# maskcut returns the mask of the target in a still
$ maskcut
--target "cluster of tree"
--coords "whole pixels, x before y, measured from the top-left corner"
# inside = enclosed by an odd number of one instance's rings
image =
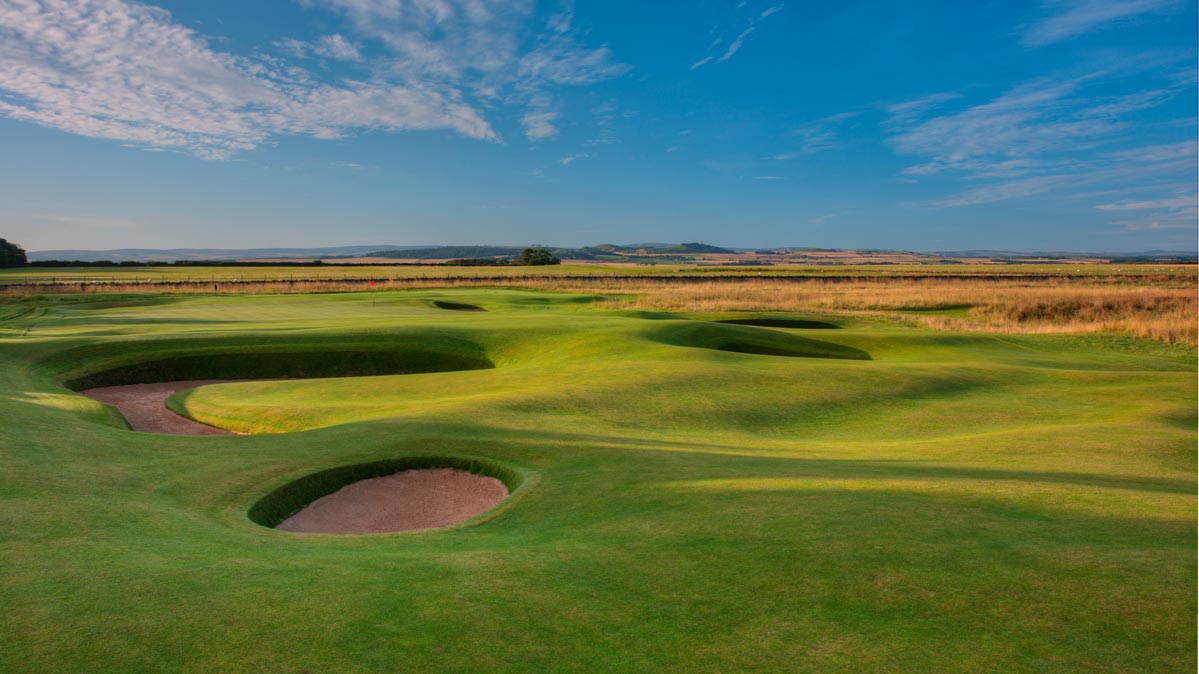
[[[561,263],[561,260],[553,255],[549,250],[541,247],[530,247],[522,250],[517,260],[518,264],[526,266],[533,266],[556,265]]]
[[[26,265],[28,261],[26,253],[22,247],[16,244],[0,238],[0,268],[20,267]]]

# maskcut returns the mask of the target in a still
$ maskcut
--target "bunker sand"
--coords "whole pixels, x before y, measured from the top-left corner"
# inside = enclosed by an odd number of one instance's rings
[[[83,395],[113,406],[119,410],[134,431],[190,435],[213,435],[232,434],[231,431],[202,424],[176,414],[165,406],[166,399],[176,392],[205,385],[246,381],[250,380],[191,380],[94,388],[82,391]]]
[[[480,515],[501,502],[509,495],[507,487],[498,479],[449,468],[407,470],[387,476],[358,481],[316,500],[278,525],[279,530],[304,533],[356,534],[381,533],[443,527]]]

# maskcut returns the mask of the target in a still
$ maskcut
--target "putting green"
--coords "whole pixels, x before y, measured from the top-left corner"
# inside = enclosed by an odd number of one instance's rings
[[[498,290],[442,291],[281,296],[38,298],[0,313],[0,532],[1,672],[595,672],[600,671],[1177,672],[1196,667],[1196,372],[1194,352],[1116,337],[1008,336],[939,332],[834,316],[778,316],[841,326],[821,331],[714,323],[736,317],[604,311],[593,296]],[[360,473],[431,461],[483,466],[510,487],[513,496],[469,526],[436,531],[358,536],[303,535],[269,529],[322,480],[343,484]],[[70,388],[176,376],[198,378],[299,376],[307,379],[220,384],[173,397],[167,404],[197,420],[251,436],[168,436],[127,431],[113,410]],[[480,307],[482,312],[448,311],[433,302]]]

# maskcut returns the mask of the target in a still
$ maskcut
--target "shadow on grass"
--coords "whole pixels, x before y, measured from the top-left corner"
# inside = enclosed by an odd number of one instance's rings
[[[774,328],[801,329],[842,329],[839,325],[822,321],[798,319],[772,318],[742,318],[740,319],[728,319],[713,321],[717,323]]]

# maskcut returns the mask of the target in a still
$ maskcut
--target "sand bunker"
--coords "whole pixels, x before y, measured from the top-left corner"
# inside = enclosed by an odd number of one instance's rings
[[[191,380],[94,388],[81,391],[83,395],[116,407],[135,431],[171,434],[202,435],[232,434],[230,431],[202,424],[175,414],[165,406],[166,399],[176,392],[205,385],[236,382],[248,380]]]
[[[277,529],[303,533],[368,534],[443,527],[480,515],[501,502],[509,495],[507,487],[498,479],[451,468],[409,469],[392,475],[358,481],[316,500],[278,525]]]

